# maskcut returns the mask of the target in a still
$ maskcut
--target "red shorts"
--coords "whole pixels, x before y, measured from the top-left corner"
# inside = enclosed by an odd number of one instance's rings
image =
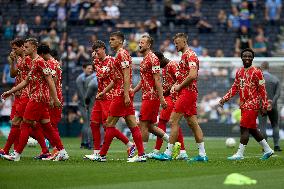
[[[241,119],[240,123],[241,127],[250,128],[256,129],[257,128],[256,121],[258,115],[258,111],[256,110],[241,110]]]
[[[16,106],[16,111],[15,116],[19,117],[23,117],[24,115],[25,110],[28,102],[29,102],[29,98],[27,97],[21,97],[18,102]]]
[[[49,104],[44,102],[41,102],[29,101],[27,104],[23,118],[28,120],[35,121],[39,121],[45,119],[50,119],[49,112]]]
[[[91,121],[94,122],[105,124],[108,116],[110,105],[112,101],[110,100],[95,100],[95,103],[92,110],[91,117]]]
[[[133,98],[131,98],[131,102],[129,106],[127,108],[125,105],[124,100],[124,96],[115,96],[111,102],[109,109],[109,116],[116,117],[124,117],[130,115],[135,115],[135,110],[133,104]]]
[[[11,109],[10,120],[13,120],[14,116],[15,118],[16,113],[16,109],[17,105],[19,102],[20,98],[19,97],[15,97],[13,104]]]
[[[179,94],[179,95],[175,104],[173,112],[180,113],[184,114],[185,117],[196,115],[197,115],[197,99],[198,93],[194,92],[195,91],[182,90]]]
[[[167,96],[166,98],[165,96],[165,100],[167,103],[167,107],[166,109],[162,109],[160,113],[160,119],[164,120],[168,122],[170,119],[170,117],[174,107],[174,103],[172,97],[173,96]]]
[[[157,118],[159,111],[160,104],[160,100],[142,100],[142,102],[140,114],[139,120],[142,121],[148,121],[152,123],[156,123],[157,122]]]
[[[62,115],[62,108],[53,108],[49,107],[49,109],[50,121],[52,125],[57,127],[58,123],[61,121]]]

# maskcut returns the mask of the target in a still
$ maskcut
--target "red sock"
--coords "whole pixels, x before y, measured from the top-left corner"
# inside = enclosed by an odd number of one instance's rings
[[[136,127],[130,128],[132,135],[134,141],[138,151],[138,154],[139,156],[144,155],[144,149],[143,145],[142,136],[141,132],[138,126],[134,126]]]
[[[181,127],[179,127],[178,140],[179,143],[180,141],[181,145],[181,150],[185,150],[184,142],[183,135]]]
[[[9,154],[9,151],[13,143],[14,143],[14,149],[15,149],[18,143],[18,141],[20,133],[20,126],[12,125],[11,128],[9,135],[4,148],[3,151],[4,149],[5,154]]]
[[[129,139],[120,131],[116,128],[114,126],[115,132],[115,137],[121,141],[126,145],[129,141]]]
[[[160,119],[159,120],[158,127],[161,128],[165,133],[166,131],[166,125],[167,121]],[[157,137],[156,142],[155,149],[160,150],[163,143],[163,140],[159,137]]]
[[[101,132],[100,134],[100,124],[92,122],[91,122],[90,126],[92,131],[93,139],[94,150],[100,150]]]
[[[56,147],[56,143],[53,138],[50,138],[50,134],[48,134],[47,130],[44,129],[43,130],[41,125],[38,121],[36,124],[36,128],[37,127],[42,129],[41,130],[45,138],[49,140],[47,141],[49,141],[51,146],[54,147]]]
[[[19,144],[15,150],[17,153],[21,154],[27,143],[29,137],[29,133],[31,125],[30,123],[27,123],[23,121],[21,124],[20,129],[21,130],[19,140]]]
[[[31,131],[30,136],[37,140],[40,146],[41,146],[42,152],[42,153],[46,154],[44,153],[49,153],[49,151],[46,145],[45,140],[43,133],[41,129],[37,124],[35,127],[31,129]]]
[[[114,130],[117,128],[113,127],[106,127],[105,131],[104,142],[102,147],[99,153],[102,156],[106,155],[109,149],[110,145],[112,141],[115,136],[116,131]]]
[[[56,131],[52,126],[50,122],[49,122],[45,124],[41,124],[41,127],[43,131],[46,135],[46,136],[50,141],[54,142],[55,146],[58,150],[60,150],[64,149],[63,145],[60,138],[58,131],[57,133]]]

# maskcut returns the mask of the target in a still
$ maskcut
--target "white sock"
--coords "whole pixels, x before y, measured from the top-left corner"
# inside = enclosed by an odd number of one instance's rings
[[[197,143],[199,151],[199,155],[202,157],[206,156],[205,147],[204,146],[204,142],[200,142],[202,143]]]
[[[165,133],[162,138],[164,141],[168,143],[169,141],[169,135]]]
[[[239,146],[238,150],[236,154],[240,156],[244,156],[244,153],[246,145],[244,145],[240,143]]]
[[[16,157],[17,157],[21,155],[22,154],[17,153],[19,152],[14,151],[15,158]]]
[[[60,155],[64,155],[67,154],[66,150],[64,149],[60,150],[59,153]]]
[[[172,154],[172,152],[174,144],[172,144],[168,143],[168,146],[165,152],[164,153],[169,156],[173,155]]]
[[[159,153],[159,150],[158,149],[154,149],[153,152],[154,153]]]
[[[146,151],[148,143],[149,142],[143,142],[143,146],[145,151]]]
[[[133,144],[133,143],[129,141],[127,144],[126,144],[129,149]]]
[[[180,150],[180,154],[186,154],[186,150]]]
[[[264,139],[258,143],[263,147],[265,153],[269,152],[273,151],[272,150],[265,139]]]
[[[94,150],[94,154],[98,154],[100,151],[101,150]]]

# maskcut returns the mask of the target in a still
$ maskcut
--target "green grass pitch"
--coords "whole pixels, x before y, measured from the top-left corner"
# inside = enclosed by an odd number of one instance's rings
[[[40,150],[38,146],[36,148],[26,147],[20,162],[9,162],[0,158],[0,189],[9,189],[18,188],[23,189],[27,188],[46,189],[61,189],[69,188],[73,189],[110,188],[137,189],[141,188],[161,188],[165,189],[169,188],[173,189],[188,188],[216,189],[225,188],[255,188],[259,189],[264,188],[274,188],[283,188],[284,180],[284,152],[276,153],[273,157],[266,161],[258,160],[262,153],[260,147],[252,138],[246,150],[246,159],[234,162],[226,160],[226,157],[233,154],[236,149],[229,149],[225,147],[225,139],[207,138],[205,142],[207,153],[209,159],[209,163],[199,163],[189,164],[185,161],[181,161],[161,162],[153,160],[149,160],[145,163],[128,163],[122,158],[126,158],[126,149],[121,143],[115,140],[110,149],[107,162],[103,163],[89,161],[82,158],[84,154],[92,154],[91,150],[83,150],[79,148],[80,139],[76,138],[64,138],[63,141],[70,156],[70,160],[63,162],[55,162],[37,161],[32,159],[33,156],[38,154]],[[240,173],[257,180],[257,184],[248,186],[227,186],[223,184],[225,177],[231,173]],[[187,151],[190,156],[196,155],[197,151],[196,146],[192,138],[187,138],[186,143]],[[154,144],[154,141],[150,141],[148,145],[148,152]],[[5,139],[0,137],[0,147],[4,145]]]

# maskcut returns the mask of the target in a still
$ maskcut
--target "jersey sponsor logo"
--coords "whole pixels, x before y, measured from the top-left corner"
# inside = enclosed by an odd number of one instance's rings
[[[160,66],[152,66],[152,71],[156,72],[154,71],[160,71]]]
[[[122,69],[123,68],[128,68],[129,66],[129,61],[125,61],[121,62]]]
[[[43,73],[46,75],[48,75],[52,72],[50,68],[45,68],[44,70],[43,68]]]
[[[103,72],[106,72],[110,70],[107,66],[103,66],[102,69]]]

